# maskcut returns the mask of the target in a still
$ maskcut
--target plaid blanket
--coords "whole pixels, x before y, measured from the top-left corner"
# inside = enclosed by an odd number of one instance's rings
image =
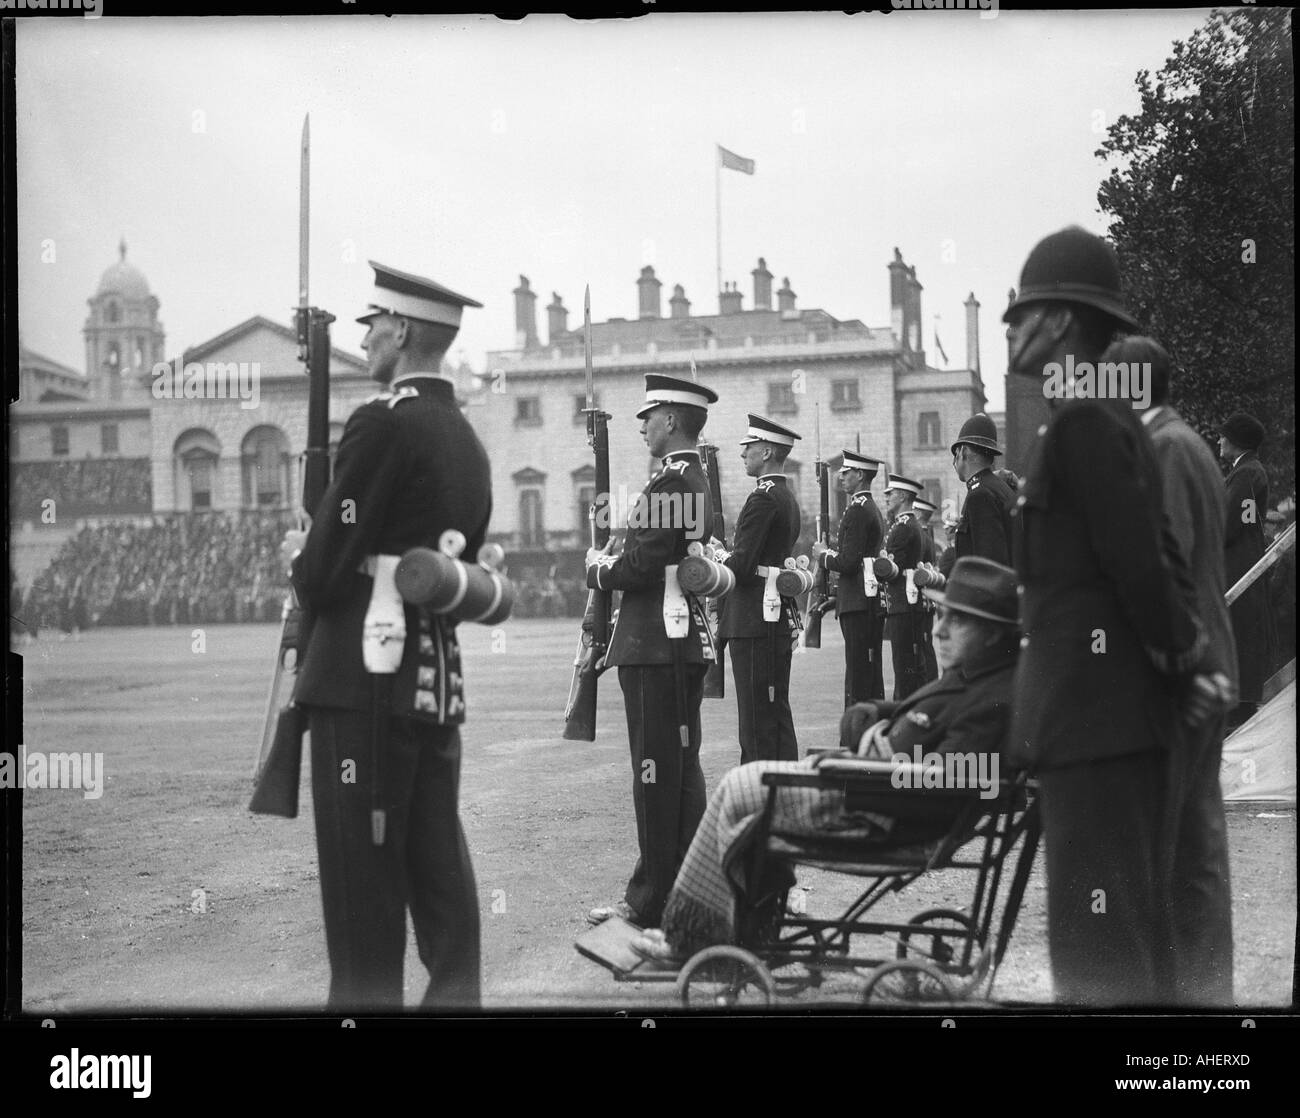
[[[736,942],[736,925],[744,906],[751,909],[779,902],[795,879],[786,864],[773,860],[761,881],[752,880],[749,853],[762,832],[762,815],[770,790],[761,784],[765,772],[813,772],[809,762],[758,762],[731,769],[714,791],[668,898],[662,921],[663,932],[674,950],[687,955],[713,944]],[[887,836],[892,820],[874,814],[846,810],[843,791],[779,787],[770,831],[790,836],[833,836],[879,840]]]

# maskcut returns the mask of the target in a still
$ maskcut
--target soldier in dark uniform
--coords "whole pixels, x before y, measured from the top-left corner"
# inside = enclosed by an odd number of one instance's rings
[[[1128,400],[1078,398],[1059,401],[1048,394],[1053,414],[1031,451],[1017,503],[1016,568],[1022,584],[1022,650],[1015,684],[1011,749],[1037,771],[1044,823],[1050,956],[1057,998],[1079,1004],[1158,1004],[1173,1000],[1171,902],[1178,757],[1185,749],[1183,726],[1200,725],[1231,702],[1231,680],[1203,670],[1208,641],[1195,612],[1195,588],[1165,521],[1160,473],[1151,442]],[[1137,327],[1121,303],[1119,262],[1109,244],[1074,226],[1041,241],[1028,256],[1018,293],[1006,312],[1011,372],[1054,381],[1071,356],[1076,366],[1097,361],[1117,327]]]
[[[912,505],[923,488],[918,481],[890,473],[885,494],[887,512],[891,519],[883,550],[894,563],[895,575],[885,581],[887,608],[885,636],[890,642],[894,672],[894,701],[906,698],[926,682],[923,630],[927,617],[920,593],[910,579],[922,554],[922,536]]]
[[[784,472],[784,462],[800,435],[764,417],[750,414],[741,454],[747,475],[756,479],[756,486],[747,498],[736,523],[732,551],[724,562],[736,575],[736,586],[723,600],[719,631],[720,642],[730,649],[738,709],[741,762],[798,760],[798,749],[789,697],[789,685],[793,654],[792,636],[797,628],[797,606],[793,598],[778,596],[771,582],[793,550],[801,529],[800,509]]]
[[[841,490],[850,496],[838,529],[836,550],[825,549],[816,541],[812,551],[827,570],[840,573],[835,605],[845,645],[845,705],[884,698],[882,651],[884,632],[883,596],[872,565],[884,542],[884,522],[869,490],[881,461],[844,449],[837,480]]]
[[[927,500],[917,498],[913,503],[913,507],[921,533],[922,540],[921,563],[934,568],[936,562],[936,546],[933,535],[932,516],[938,507]],[[922,602],[926,611],[922,634],[924,642],[923,651],[926,669],[925,676],[927,682],[931,682],[938,677],[938,668],[933,639],[933,628],[935,617],[935,609],[932,598],[922,593]]]
[[[1228,509],[1225,536],[1226,580],[1230,589],[1265,553],[1264,522],[1268,507],[1269,481],[1256,453],[1265,436],[1263,425],[1251,415],[1237,412],[1220,427],[1219,454],[1230,468],[1226,480]],[[1250,719],[1262,700],[1263,686],[1269,674],[1272,649],[1271,615],[1267,578],[1260,578],[1229,607],[1237,651],[1239,682],[1239,705],[1228,718],[1230,728]]]
[[[951,448],[955,473],[966,484],[967,495],[956,530],[955,557],[980,556],[1008,566],[1011,561],[1011,528],[1010,511],[1014,503],[1014,495],[1006,482],[993,469],[995,457],[1003,453],[997,444],[996,424],[986,415],[980,412],[965,422]]]
[[[701,741],[700,711],[705,671],[715,654],[700,603],[683,598],[676,582],[675,567],[687,554],[689,543],[708,539],[713,521],[709,491],[697,444],[716,393],[700,384],[658,374],[646,374],[646,403],[636,414],[651,455],[662,460],[662,468],[652,476],[629,515],[629,526],[620,556],[588,551],[587,587],[622,591],[620,607],[604,666],[617,667],[627,714],[639,856],[621,902],[592,909],[587,918],[595,924],[615,915],[646,927],[657,923],[670,888],[705,807],[707,790],[699,761]]]
[[[486,451],[456,404],[453,382],[440,373],[443,356],[457,333],[463,307],[481,305],[425,279],[372,263],[377,278],[363,342],[372,378],[386,389],[350,415],[339,445],[334,473],[308,534],[288,534],[294,591],[317,619],[296,684],[295,700],[308,709],[315,822],[331,982],[328,1004],[333,1011],[401,1008],[407,909],[411,914],[420,956],[430,975],[423,1007],[475,1008],[480,1002],[479,914],[472,866],[458,815],[460,725],[465,716],[455,622],[405,606],[406,638],[386,709],[374,710],[379,690],[363,659],[363,630],[379,560],[416,547],[437,548],[445,531],[460,532],[473,556],[484,541],[491,509],[490,472]],[[377,718],[388,718],[388,750],[378,758],[371,727]],[[387,822],[381,845],[372,831],[372,809],[386,810]]]

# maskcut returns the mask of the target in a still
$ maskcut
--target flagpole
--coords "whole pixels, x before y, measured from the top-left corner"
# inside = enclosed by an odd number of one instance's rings
[[[721,260],[722,254],[720,186],[721,153],[717,149],[715,143],[715,203],[716,225],[716,254],[717,270],[715,291],[720,294],[722,290],[721,267]]]

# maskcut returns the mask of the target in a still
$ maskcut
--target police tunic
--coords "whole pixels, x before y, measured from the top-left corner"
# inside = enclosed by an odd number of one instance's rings
[[[737,520],[732,551],[725,564],[736,574],[736,587],[724,598],[719,628],[720,639],[730,647],[738,710],[741,764],[761,760],[798,760],[798,750],[789,698],[789,685],[797,608],[794,598],[782,597],[778,622],[764,621],[763,606],[765,578],[756,573],[759,567],[779,567],[791,555],[801,529],[800,509],[784,475],[772,474],[759,477]]]
[[[1008,566],[1012,560],[1010,513],[1016,499],[1009,486],[990,469],[986,468],[966,480],[967,496],[957,527],[955,543],[956,557],[977,556]]]
[[[371,743],[372,683],[362,659],[362,629],[373,581],[363,570],[368,555],[399,555],[413,546],[436,548],[445,529],[461,531],[473,556],[484,541],[491,509],[490,471],[486,451],[455,403],[453,384],[433,374],[409,374],[352,413],[340,441],[334,474],[292,572],[298,598],[316,620],[296,685],[295,700],[308,710],[312,755],[312,784],[327,946],[331,965],[330,1009],[401,1007],[408,905],[429,982],[423,1004],[428,1007],[477,1007],[480,987],[479,920],[473,872],[457,812],[460,753],[459,723],[466,717],[454,623],[406,606],[407,639],[392,690],[389,752],[382,760],[381,801],[389,816],[384,846],[372,844],[370,821],[373,782]]]
[[[884,534],[884,521],[868,489],[854,494],[845,508],[838,530],[836,552],[827,553],[824,560],[827,569],[840,574],[836,594],[836,609],[845,645],[845,705],[884,698],[882,648],[884,633],[884,597],[880,587],[874,596],[867,596],[865,585],[865,564],[873,562],[880,552]]]

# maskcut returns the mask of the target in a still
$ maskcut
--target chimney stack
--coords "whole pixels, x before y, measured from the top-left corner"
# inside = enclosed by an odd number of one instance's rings
[[[908,301],[910,308],[910,319],[908,336],[910,348],[919,355],[924,353],[923,322],[921,293],[923,288],[916,277],[915,266],[909,266],[907,279],[908,289]]]
[[[567,332],[567,310],[563,305],[561,297],[558,293],[553,292],[553,301],[547,308],[548,322],[548,337],[550,345],[555,345],[560,336]]]
[[[796,294],[791,288],[789,278],[785,277],[783,281],[783,286],[777,291],[778,308],[783,317],[797,317],[798,313],[795,306]]]
[[[895,247],[894,258],[888,265],[890,276],[891,330],[901,345],[907,345],[907,307],[909,296],[909,289],[907,279],[907,267],[904,263],[899,249]]]
[[[752,271],[754,295],[754,310],[771,310],[772,279],[773,275],[767,268],[765,260],[761,256],[758,260],[758,267]]]
[[[978,314],[980,304],[976,299],[972,291],[965,302],[966,314],[966,334],[967,368],[979,374],[980,370]]]
[[[536,293],[531,290],[527,277],[521,274],[519,286],[514,290],[516,329],[516,348],[525,350],[537,347],[538,343],[535,309]]]
[[[683,286],[677,283],[673,290],[673,294],[670,300],[670,316],[675,319],[682,318],[688,318],[690,314],[690,300],[685,296]]]
[[[656,279],[653,266],[648,265],[643,267],[637,283],[639,294],[639,319],[656,319],[661,317],[660,306],[660,289],[663,283]]]
[[[719,296],[720,314],[725,316],[742,313],[743,294],[738,291],[734,282],[724,283],[724,289]]]

